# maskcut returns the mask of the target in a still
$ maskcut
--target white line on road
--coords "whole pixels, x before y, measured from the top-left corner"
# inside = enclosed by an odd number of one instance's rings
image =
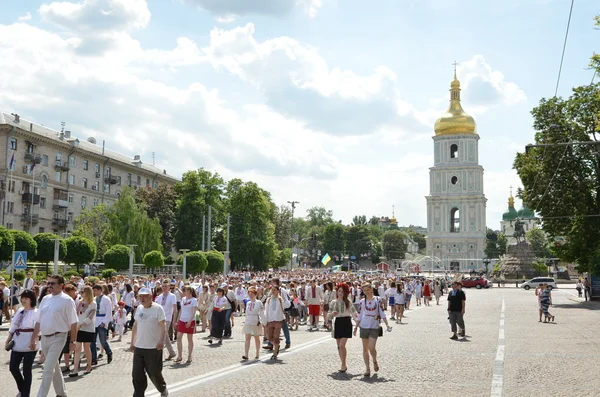
[[[505,336],[504,332],[505,320],[505,302],[503,298],[501,309],[499,325],[499,331],[497,351],[494,363],[492,384],[491,391],[491,397],[503,397],[504,371],[505,345]]]
[[[239,363],[205,374],[189,378],[184,381],[168,385],[169,393],[172,393],[191,388],[196,386],[222,377],[227,375],[254,367],[252,361],[247,363]],[[283,358],[293,354],[310,348],[332,339],[330,335],[308,342],[299,345],[289,352],[282,352]],[[161,394],[156,390],[153,390],[145,395],[148,397],[156,397]],[[270,360],[270,355],[266,355],[260,359],[256,361],[256,363]]]

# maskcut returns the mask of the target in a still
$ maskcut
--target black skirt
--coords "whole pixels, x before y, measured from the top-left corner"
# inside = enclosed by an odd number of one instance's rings
[[[80,330],[79,330],[77,334],[77,342],[84,343],[90,343],[94,341],[95,337],[95,332],[88,332]]]
[[[351,317],[336,317],[334,325],[334,339],[347,338],[352,338],[352,324]]]

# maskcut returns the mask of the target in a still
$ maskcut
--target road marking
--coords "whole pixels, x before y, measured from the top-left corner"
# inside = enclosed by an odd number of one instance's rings
[[[503,397],[504,369],[505,347],[505,335],[504,331],[505,321],[505,302],[503,297],[499,325],[499,330],[497,351],[493,369],[493,375],[491,391],[491,397]]]
[[[254,362],[250,361],[247,363],[239,363],[198,376],[189,378],[183,381],[168,385],[167,386],[170,394],[197,386],[198,385],[220,378],[227,375],[249,369],[255,367]],[[288,356],[313,347],[327,341],[331,341],[331,335],[330,335],[308,342],[299,345],[289,352],[282,352],[281,354],[284,358]],[[156,397],[161,394],[156,390],[153,390],[146,394],[146,397]],[[260,359],[255,361],[255,363],[269,361],[270,359],[270,355],[265,355]]]

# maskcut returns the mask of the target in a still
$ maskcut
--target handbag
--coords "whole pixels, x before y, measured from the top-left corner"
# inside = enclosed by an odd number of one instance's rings
[[[11,351],[13,348],[15,343],[14,340],[12,340],[5,346],[5,350],[7,351]]]
[[[378,321],[380,322],[381,320],[381,310],[380,303],[380,299],[378,296],[377,300],[377,304],[379,317]],[[383,336],[383,327],[380,325],[379,324],[378,331],[378,336],[381,337]]]

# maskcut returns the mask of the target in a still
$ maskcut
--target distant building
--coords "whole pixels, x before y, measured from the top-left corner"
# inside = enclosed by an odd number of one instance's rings
[[[500,230],[506,237],[509,245],[517,245],[517,239],[513,236],[515,231],[515,225],[517,221],[520,221],[523,226],[524,231],[526,232],[534,228],[539,227],[539,222],[532,210],[531,210],[523,203],[521,208],[517,211],[514,205],[514,198],[511,191],[508,201],[508,207],[506,211],[503,215],[500,224]]]
[[[73,230],[73,221],[85,209],[92,208],[100,204],[112,204],[119,198],[123,187],[156,189],[160,184],[174,185],[178,179],[151,165],[143,163],[138,154],[132,158],[106,149],[92,138],[81,140],[71,135],[70,131],[56,131],[23,119],[18,116],[0,112],[0,165],[0,197],[2,204],[2,224],[9,229],[19,229],[34,234],[41,232],[53,232],[63,237]]]

